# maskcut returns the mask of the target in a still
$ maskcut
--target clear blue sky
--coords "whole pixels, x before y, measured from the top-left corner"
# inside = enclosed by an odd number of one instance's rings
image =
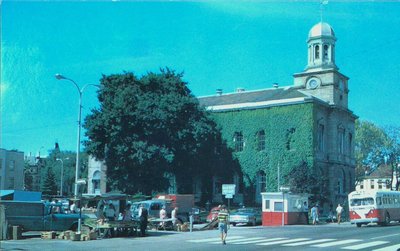
[[[9,150],[17,149],[28,154],[46,153],[58,142],[61,149],[75,151],[78,107],[78,91],[69,81],[57,81],[53,75],[60,73],[73,79],[81,86],[88,83],[97,84],[102,75],[130,71],[140,75],[166,66],[185,73],[184,78],[195,95],[200,96],[214,94],[218,87],[229,93],[239,87],[249,90],[270,88],[275,81],[282,86],[293,84],[293,74],[303,71],[307,62],[307,50],[306,41],[310,28],[320,21],[319,1],[299,2],[236,2],[232,4],[215,1],[209,2],[111,2],[13,1],[5,0],[1,5],[1,147]],[[323,19],[333,27],[338,39],[336,45],[336,62],[342,73],[350,77],[349,107],[362,119],[371,121],[379,125],[391,125],[400,126],[400,31],[400,2],[348,2],[331,0],[325,7]],[[83,96],[83,116],[98,105],[95,88],[88,87]]]

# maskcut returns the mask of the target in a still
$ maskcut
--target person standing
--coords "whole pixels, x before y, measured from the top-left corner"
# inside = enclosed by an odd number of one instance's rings
[[[218,217],[218,228],[220,232],[221,240],[223,245],[226,245],[226,240],[229,223],[229,213],[226,208],[225,205],[222,205],[217,217]]]
[[[308,211],[309,213],[308,205],[307,201],[304,201],[302,208],[303,208],[304,215],[306,220],[306,223],[308,226],[309,222],[309,218]]]
[[[317,205],[314,205],[311,209],[311,216],[313,221],[313,225],[316,225],[318,223],[319,219],[319,214]]]
[[[172,210],[171,215],[171,217],[173,225],[175,228],[177,221],[177,217],[178,207],[176,207]]]
[[[166,211],[165,206],[162,206],[162,207],[159,213],[160,221],[160,226],[165,229],[165,221],[163,221],[167,218],[167,214]]]
[[[146,209],[144,204],[141,204],[138,214],[140,222],[140,228],[141,236],[144,237],[145,237],[146,233],[146,231],[148,220],[148,213],[147,209]]]
[[[116,217],[116,211],[114,205],[111,203],[109,203],[109,204],[105,210],[105,216],[108,220],[109,221],[114,221]]]
[[[340,203],[339,205],[338,203],[337,209],[336,207],[337,219],[339,225],[341,221],[341,216],[343,212],[343,208]]]

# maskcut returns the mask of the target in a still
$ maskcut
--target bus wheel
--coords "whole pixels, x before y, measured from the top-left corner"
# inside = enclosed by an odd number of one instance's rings
[[[384,224],[387,225],[390,223],[390,215],[387,213],[386,212]]]
[[[360,223],[356,223],[357,228],[358,227],[361,227],[363,225]]]

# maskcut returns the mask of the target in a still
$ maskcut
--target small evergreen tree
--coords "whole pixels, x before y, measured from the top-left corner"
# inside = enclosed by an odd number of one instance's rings
[[[42,184],[42,191],[43,195],[57,195],[57,185],[55,175],[51,167],[48,167],[45,175],[44,180]]]

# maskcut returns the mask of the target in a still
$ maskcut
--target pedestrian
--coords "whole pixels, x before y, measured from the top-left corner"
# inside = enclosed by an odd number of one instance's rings
[[[223,204],[220,208],[220,210],[217,217],[218,217],[218,228],[220,232],[221,240],[223,245],[226,245],[226,240],[229,223],[229,213],[226,208]]]
[[[105,210],[105,216],[108,220],[109,221],[114,221],[116,217],[116,211],[114,205],[111,203],[109,203],[109,204]]]
[[[311,209],[311,216],[313,221],[313,225],[314,225],[318,224],[319,218],[318,206],[316,205],[314,205]]]
[[[75,202],[74,200],[70,206],[70,213],[74,213],[72,214],[77,213],[78,213],[78,209]]]
[[[343,212],[343,208],[340,203],[339,205],[338,203],[337,209],[336,207],[337,219],[339,225],[341,221],[341,216]]]
[[[305,217],[307,226],[309,223],[309,217],[308,210],[309,212],[308,205],[307,200],[306,202],[305,200],[302,207]]]
[[[164,221],[167,217],[167,213],[165,207],[166,206],[162,206],[162,207],[159,213],[160,221],[160,226],[165,229],[165,221]]]
[[[172,222],[174,227],[176,226],[177,220],[178,207],[176,207],[172,210],[171,215]]]
[[[141,236],[144,237],[145,237],[146,233],[146,230],[148,222],[148,213],[147,209],[146,209],[144,204],[141,204],[139,210],[138,214],[140,222],[140,228]]]

